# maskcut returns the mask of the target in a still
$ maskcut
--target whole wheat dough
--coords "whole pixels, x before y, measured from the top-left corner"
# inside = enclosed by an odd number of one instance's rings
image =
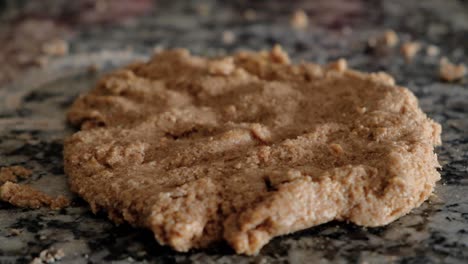
[[[42,207],[48,207],[54,210],[58,210],[69,206],[71,202],[67,198],[61,195],[53,197],[29,185],[19,184],[8,181],[0,186],[0,200],[11,204],[18,207],[31,208],[36,209]]]
[[[32,171],[24,167],[20,166],[16,165],[18,166],[14,166],[0,167],[0,185],[2,185],[8,181],[13,182],[17,182],[19,178],[20,179],[24,179],[28,178],[32,175]]]
[[[324,67],[309,63],[291,64],[287,54],[276,46],[272,51],[255,53],[241,52],[230,56],[212,59],[193,56],[181,49],[160,52],[147,62],[136,63],[106,75],[88,94],[77,99],[69,111],[68,118],[71,123],[80,126],[81,130],[66,140],[64,153],[66,170],[72,190],[89,202],[93,211],[105,211],[112,220],[150,229],[160,243],[181,251],[205,247],[216,241],[225,240],[239,253],[256,254],[271,238],[334,220],[347,221],[363,226],[378,226],[385,225],[404,215],[427,199],[439,178],[437,158],[433,151],[434,145],[440,144],[441,128],[420,110],[415,96],[408,89],[396,86],[390,76],[383,73],[367,74],[347,69],[344,59]]]

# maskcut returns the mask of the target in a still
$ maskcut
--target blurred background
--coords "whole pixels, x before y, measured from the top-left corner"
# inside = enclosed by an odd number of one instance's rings
[[[10,82],[22,71],[31,67],[44,66],[56,57],[72,54],[110,50],[127,50],[142,54],[150,54],[153,50],[175,47],[185,47],[198,54],[218,55],[238,49],[256,49],[269,48],[276,43],[282,44],[288,52],[294,53],[292,58],[312,60],[322,63],[341,57],[354,57],[353,66],[370,70],[385,70],[388,66],[382,55],[395,55],[388,51],[378,52],[378,57],[360,57],[359,54],[369,54],[369,38],[378,36],[388,29],[397,31],[400,42],[417,41],[426,45],[421,51],[429,45],[434,45],[433,53],[441,54],[459,62],[468,51],[468,2],[463,0],[391,1],[365,0],[289,1],[214,1],[100,0],[77,0],[73,1],[59,0],[45,1],[23,0],[1,0],[0,5],[0,60],[7,63],[0,64],[0,85]],[[386,61],[395,66],[394,60]]]
[[[72,206],[59,211],[19,209],[0,201],[0,263],[29,263],[42,252],[53,247],[63,249],[65,256],[60,263],[308,263],[312,260],[321,263],[468,263],[468,82],[466,66],[468,62],[468,0],[339,0],[313,1],[283,0],[189,1],[167,0],[0,0],[0,166],[22,165],[34,172],[25,183],[51,194],[62,194],[73,200]],[[410,214],[385,227],[365,229],[344,223],[332,222],[273,240],[255,257],[238,256],[226,245],[183,253],[178,253],[157,244],[150,232],[125,225],[115,226],[105,216],[92,214],[87,204],[69,192],[63,170],[63,139],[74,131],[65,122],[65,112],[78,95],[89,90],[104,72],[134,60],[145,60],[152,54],[164,49],[183,47],[198,55],[217,56],[244,49],[252,50],[269,49],[276,44],[281,44],[295,62],[305,60],[324,64],[345,57],[350,67],[365,71],[385,71],[391,74],[399,85],[406,86],[418,97],[421,108],[443,126],[443,145],[437,149],[442,178],[436,189],[436,195]]]

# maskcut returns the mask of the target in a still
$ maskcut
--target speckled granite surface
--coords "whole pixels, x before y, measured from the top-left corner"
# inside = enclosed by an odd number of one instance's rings
[[[59,263],[126,263],[130,262],[171,263],[447,263],[468,263],[468,89],[467,78],[455,84],[441,83],[436,75],[439,57],[427,57],[423,49],[411,64],[406,64],[396,49],[377,56],[366,47],[367,38],[388,28],[395,29],[403,40],[415,39],[425,44],[436,44],[441,50],[441,54],[455,61],[468,63],[468,3],[464,1],[349,1],[330,0],[322,2],[261,1],[257,2],[240,1],[229,4],[207,1],[196,3],[173,1],[158,2],[151,13],[117,26],[103,26],[90,28],[75,35],[71,41],[71,54],[53,62],[43,69],[31,71],[6,87],[0,87],[0,166],[20,164],[33,170],[33,177],[25,181],[51,194],[64,194],[73,199],[73,206],[60,211],[18,209],[0,202],[0,263],[28,263],[42,250],[52,247],[63,249],[66,255]],[[69,193],[62,165],[62,139],[74,131],[66,125],[64,114],[68,106],[79,93],[87,90],[104,71],[150,54],[153,47],[185,47],[198,54],[214,55],[239,49],[258,49],[271,47],[275,43],[281,43],[295,61],[310,60],[322,63],[341,57],[347,58],[351,67],[367,71],[385,70],[393,74],[399,84],[409,87],[417,96],[424,111],[443,125],[443,146],[437,149],[442,167],[442,178],[430,200],[404,217],[386,227],[365,229],[344,223],[333,222],[273,240],[256,257],[236,256],[228,246],[221,244],[206,250],[177,253],[156,243],[149,232],[125,225],[116,227],[102,215],[93,215],[83,201]],[[309,28],[303,31],[291,29],[288,22],[289,14],[297,8],[303,8],[311,15]],[[223,44],[222,37],[224,30],[231,30],[237,38],[233,43]],[[250,20],[242,17],[247,8],[256,11],[256,19]],[[101,65],[98,73],[87,73],[86,68],[92,64]],[[11,235],[11,228],[22,230],[19,235]]]

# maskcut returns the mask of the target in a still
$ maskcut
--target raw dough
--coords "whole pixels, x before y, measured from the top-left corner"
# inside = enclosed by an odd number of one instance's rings
[[[7,167],[1,167],[0,170],[0,185],[8,181],[13,182],[17,182],[18,178],[23,179],[29,178],[32,174],[32,171],[28,169],[21,166],[11,166]]]
[[[17,207],[36,208],[47,206],[55,210],[61,209],[69,206],[70,202],[67,198],[61,195],[55,198],[32,187],[27,185],[13,183],[8,181],[0,186],[0,200],[7,202]]]
[[[290,64],[288,55],[276,46],[272,51],[255,53],[241,52],[231,56],[211,59],[193,56],[181,49],[161,52],[145,63],[136,63],[106,75],[88,94],[77,99],[69,111],[68,118],[71,123],[80,126],[81,130],[65,141],[65,169],[72,190],[89,202],[94,213],[103,209],[112,220],[118,223],[123,221],[152,230],[158,241],[179,251],[205,247],[224,238],[238,253],[256,254],[271,238],[334,220],[347,221],[363,226],[378,226],[385,225],[404,215],[428,198],[440,176],[436,169],[439,165],[432,148],[440,142],[441,126],[429,119],[419,108],[416,97],[408,90],[394,85],[393,78],[384,73],[368,74],[348,70],[344,60],[323,67],[312,63]]]
[[[457,65],[452,63],[445,57],[444,57],[440,60],[439,69],[439,77],[443,80],[448,82],[452,82],[460,80],[465,76],[467,72],[467,67],[463,64],[459,64]]]

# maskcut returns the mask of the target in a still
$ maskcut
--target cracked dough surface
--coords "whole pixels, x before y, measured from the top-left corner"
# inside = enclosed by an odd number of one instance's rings
[[[309,63],[291,64],[287,54],[277,47],[270,51],[240,52],[231,56],[210,59],[191,55],[185,50],[172,50],[161,52],[146,62],[135,63],[107,75],[88,93],[77,99],[68,113],[68,120],[82,129],[66,140],[64,153],[66,170],[71,188],[88,202],[94,212],[104,210],[114,222],[125,222],[150,229],[160,243],[181,251],[205,247],[216,241],[226,240],[237,253],[256,254],[271,238],[334,220],[347,221],[363,226],[378,226],[385,225],[404,215],[427,199],[439,178],[437,158],[433,151],[434,145],[440,144],[441,126],[429,119],[418,107],[417,99],[409,90],[395,85],[392,78],[385,73],[367,74],[347,69],[343,60],[324,66]]]

